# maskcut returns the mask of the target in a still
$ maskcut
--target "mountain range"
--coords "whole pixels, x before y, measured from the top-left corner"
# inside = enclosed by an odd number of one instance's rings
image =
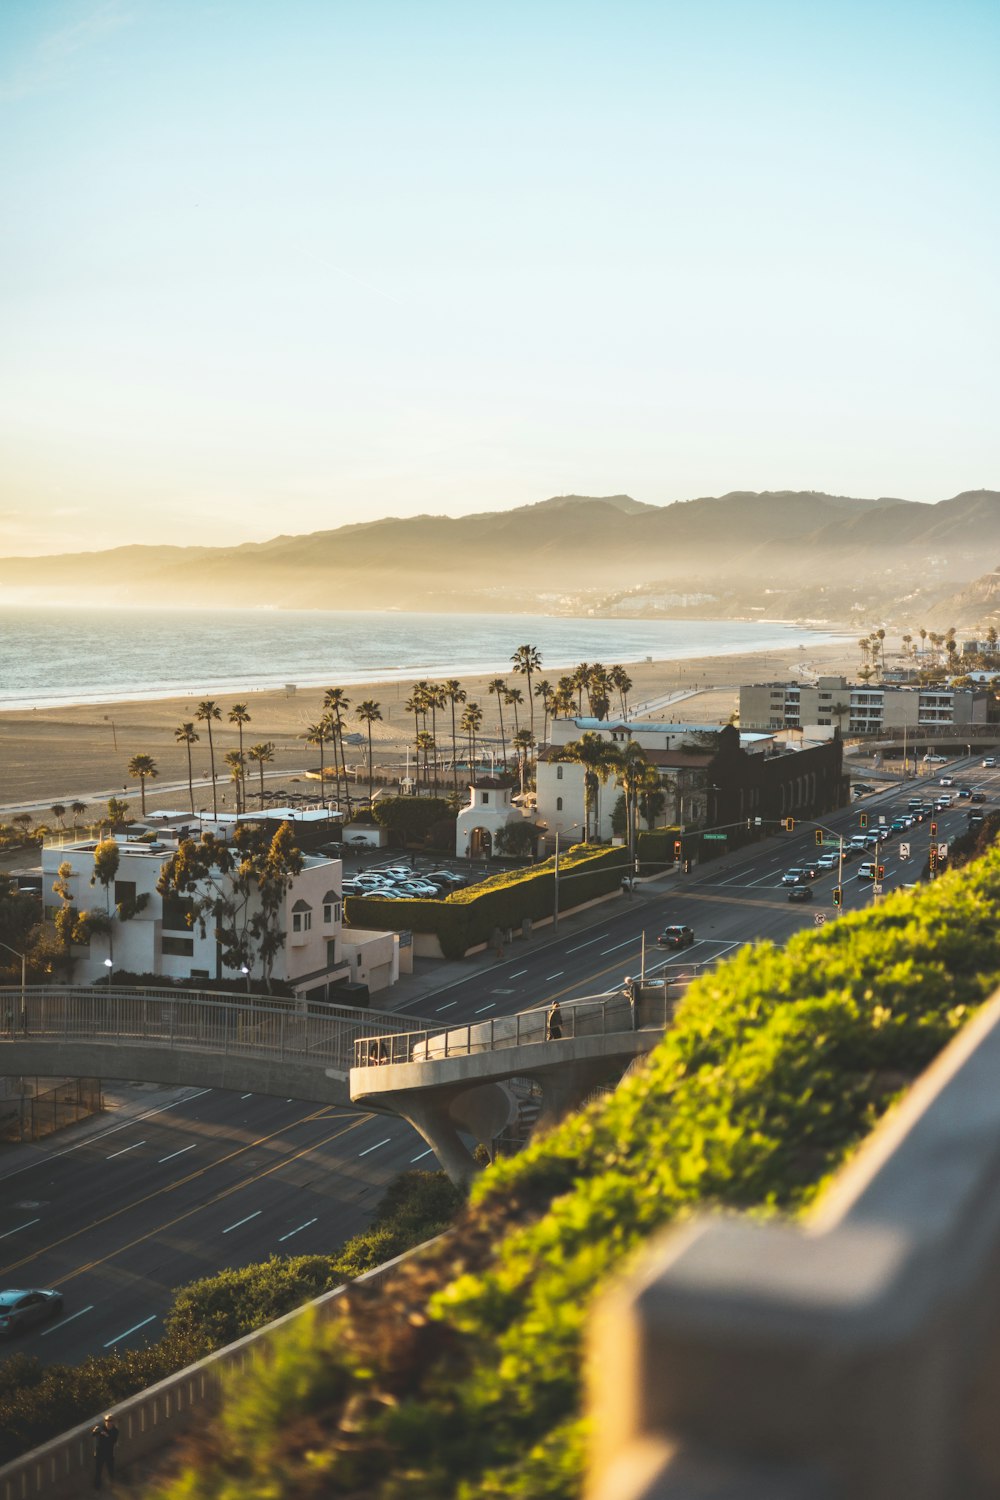
[[[455,517],[426,515],[384,519],[228,547],[128,546],[97,552],[0,559],[0,588],[8,602],[105,602],[202,606],[220,602],[293,608],[581,612],[743,615],[764,610],[774,616],[847,620],[858,607],[886,615],[916,597],[924,615],[953,607],[994,607],[989,590],[971,588],[987,561],[1000,555],[1000,492],[976,489],[932,504],[887,497],[863,499],[806,491],[734,492],[656,507],[623,495],[596,497],[566,495],[511,509]],[[690,602],[643,607],[642,595]]]

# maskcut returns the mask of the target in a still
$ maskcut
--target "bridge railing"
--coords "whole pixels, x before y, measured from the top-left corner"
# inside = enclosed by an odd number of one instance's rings
[[[26,988],[23,995],[19,987],[0,987],[0,1045],[4,1040],[61,1041],[125,1041],[158,1047],[311,1062],[345,1068],[351,1065],[358,1035],[377,1033],[378,1023],[370,1011],[315,1003],[300,1007],[278,1001],[211,996],[195,992],[64,986]],[[391,1024],[398,1031],[401,1018],[393,1016]],[[415,1018],[414,1028],[425,1024]]]
[[[546,1008],[537,1008],[518,1013],[472,1022],[443,1031],[423,1029],[397,1033],[359,1036],[354,1043],[354,1068],[445,1059],[549,1041]],[[636,1029],[667,1028],[686,976],[676,975],[668,982],[660,980],[645,983],[638,991],[634,1008],[623,991],[562,1002],[561,1040],[613,1034]]]

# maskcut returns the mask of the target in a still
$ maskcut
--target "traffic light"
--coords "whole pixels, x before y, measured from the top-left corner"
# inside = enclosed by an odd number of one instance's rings
[[[885,872],[885,866],[881,864],[877,866],[877,879],[880,883],[884,880]]]
[[[839,885],[833,888],[832,896],[834,905],[838,907],[842,906],[842,887]]]
[[[937,835],[937,822],[931,822],[929,830],[931,840],[935,839]]]
[[[679,861],[681,859],[682,851],[682,842],[679,838],[674,841],[674,857],[675,861]]]
[[[824,836],[822,829],[818,828],[815,831],[815,842],[817,846],[823,846]]]
[[[868,825],[868,816],[867,812],[861,812],[859,815],[859,825],[861,830],[867,829]]]
[[[783,825],[786,831],[790,832],[794,831],[795,821],[794,817],[786,817],[783,821]]]

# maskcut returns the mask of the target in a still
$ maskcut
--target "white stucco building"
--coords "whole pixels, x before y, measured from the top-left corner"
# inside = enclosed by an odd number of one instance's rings
[[[515,783],[506,777],[481,776],[469,786],[470,801],[458,811],[456,822],[456,853],[458,857],[485,858],[494,853],[497,834],[509,825],[523,822],[531,813],[512,801]]]
[[[43,848],[42,858],[46,911],[51,917],[61,904],[51,892],[61,863],[71,866],[67,883],[76,910],[112,914],[110,934],[96,933],[87,945],[73,947],[73,983],[90,983],[108,976],[108,958],[115,970],[155,974],[196,987],[200,979],[230,980],[235,991],[264,976],[258,959],[250,972],[226,967],[209,920],[203,932],[197,919],[188,924],[189,902],[175,896],[161,896],[156,889],[162,867],[177,847],[178,834],[164,828],[151,842],[123,834],[117,840],[120,860],[115,880],[107,891],[93,880],[95,840]],[[399,941],[396,933],[343,932],[342,861],[305,853],[301,872],[292,878],[283,898],[277,924],[286,936],[273,962],[272,977],[288,983],[301,998],[336,998],[330,988],[342,981],[366,983],[372,993],[394,982],[399,973]],[[225,829],[217,821],[211,825],[218,836],[225,837]]]

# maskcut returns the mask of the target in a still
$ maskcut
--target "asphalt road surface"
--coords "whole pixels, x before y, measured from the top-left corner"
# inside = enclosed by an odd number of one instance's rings
[[[42,1157],[8,1166],[0,1149],[0,1287],[59,1287],[66,1297],[62,1317],[0,1347],[0,1360],[20,1350],[50,1363],[125,1349],[159,1338],[174,1290],[196,1278],[279,1254],[327,1252],[367,1226],[384,1188],[402,1169],[436,1166],[422,1139],[397,1117],[193,1088],[132,1118],[56,1138]],[[489,971],[446,978],[440,989],[407,1007],[447,1027],[620,988],[626,974],[639,974],[645,938],[646,975],[697,973],[759,937],[782,944],[794,933],[839,915],[832,902],[835,871],[813,881],[814,900],[791,904],[780,875],[818,855],[813,821],[803,819],[796,828],[662,882],[639,886],[634,896],[604,903],[564,924],[561,932],[514,945]],[[871,829],[904,809],[911,795],[933,800],[941,775],[954,775],[953,806],[935,816],[939,844],[966,830],[971,802],[956,799],[960,785],[981,787],[988,795],[979,812],[1000,801],[1000,772],[982,769],[978,757],[961,758],[917,780],[879,792],[822,820],[831,834],[851,835],[865,812]],[[886,893],[922,871],[930,839],[929,819],[882,845]],[[844,866],[844,911],[872,904],[873,885],[856,877],[860,859]],[[696,942],[680,952],[657,950],[655,937],[670,922],[691,926]]]

